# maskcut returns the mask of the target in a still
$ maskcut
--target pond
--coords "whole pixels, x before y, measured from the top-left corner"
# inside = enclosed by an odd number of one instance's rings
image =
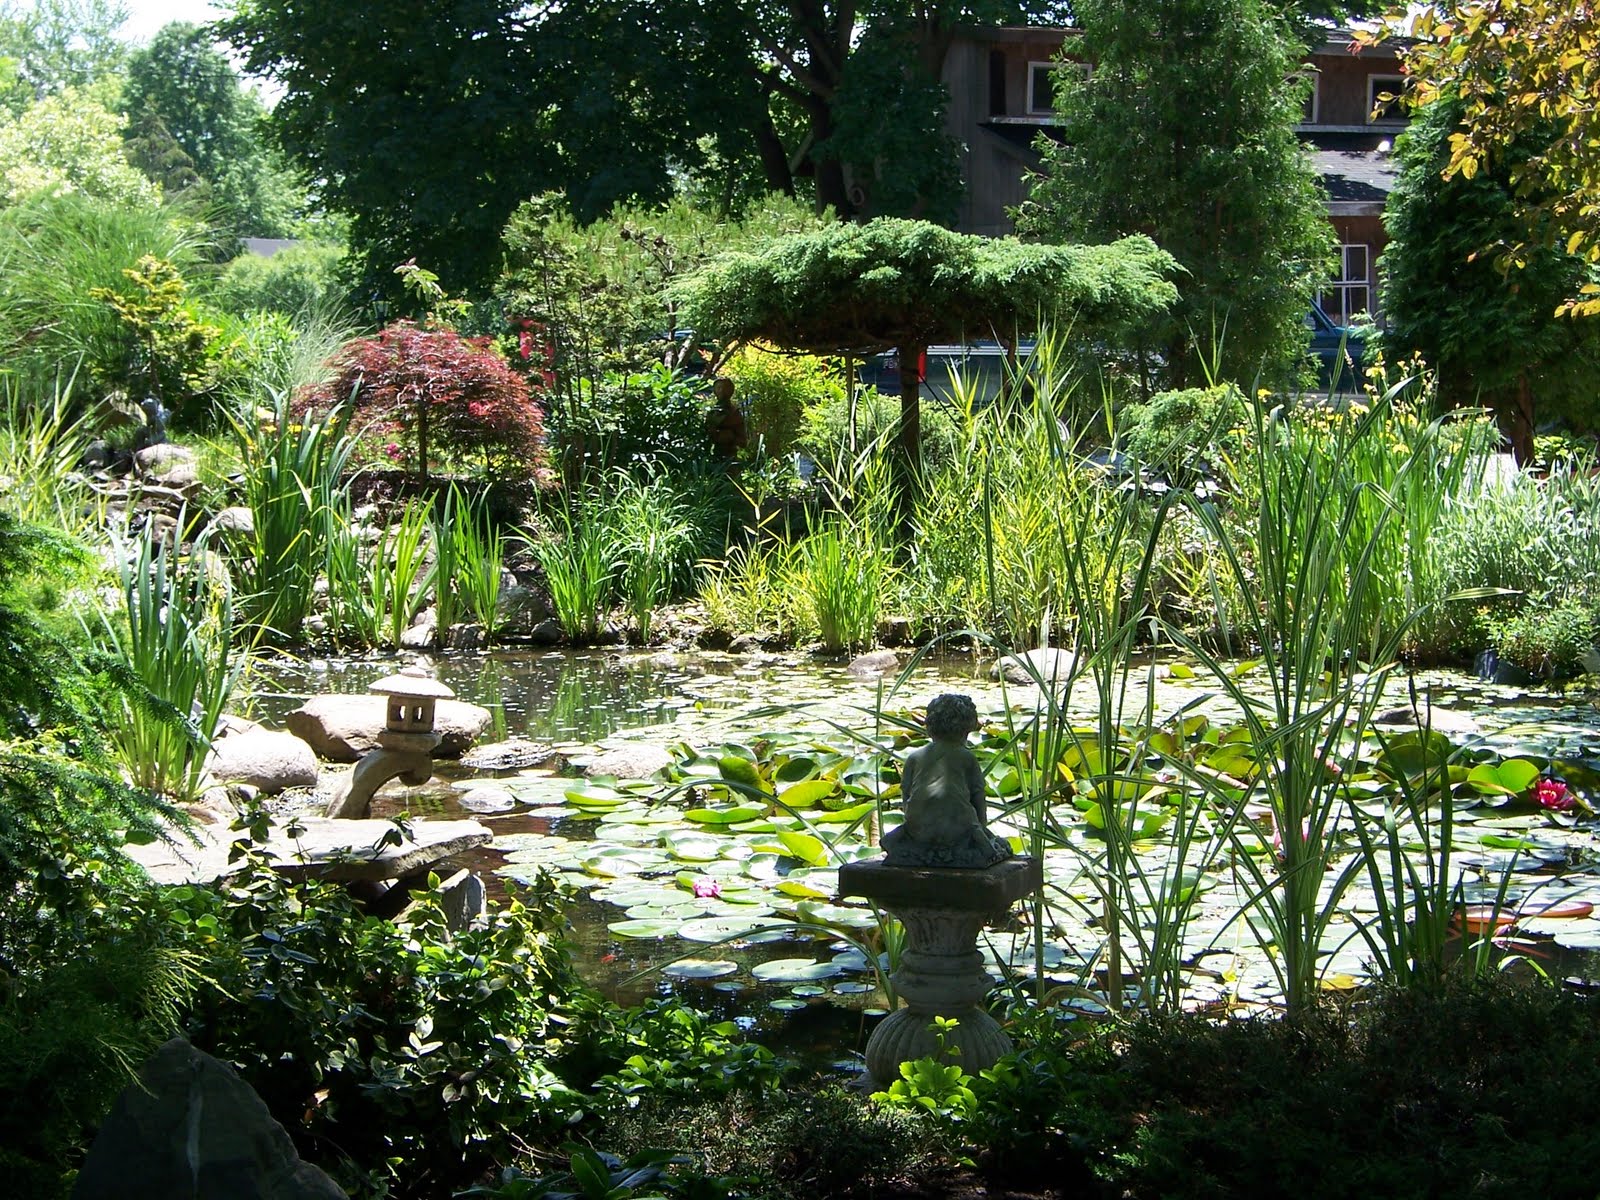
[[[443,656],[433,662],[440,681],[493,713],[492,740],[522,736],[554,747],[563,768],[480,772],[442,761],[435,779],[420,789],[391,784],[379,797],[373,815],[472,816],[494,828],[497,844],[467,860],[494,887],[552,871],[577,892],[570,911],[577,965],[590,982],[623,1004],[674,994],[791,1052],[834,1057],[862,1047],[873,1020],[891,1004],[873,967],[884,941],[872,911],[833,903],[837,862],[872,854],[865,830],[879,785],[875,766],[894,745],[895,730],[879,714],[921,705],[939,691],[965,690],[986,714],[1036,703],[1036,691],[991,682],[983,665],[961,655],[925,661],[898,687],[798,655],[752,657],[712,654],[552,651]],[[1486,804],[1457,811],[1456,858],[1471,900],[1492,903],[1503,880],[1506,904],[1552,907],[1552,916],[1520,920],[1506,947],[1577,983],[1600,975],[1587,951],[1600,945],[1600,925],[1586,906],[1600,907],[1600,871],[1592,824]],[[1600,717],[1587,697],[1490,685],[1459,674],[1430,673],[1396,681],[1396,704],[1409,684],[1430,695],[1458,740],[1540,760],[1600,761]],[[1080,822],[1046,856],[1050,933],[1039,955],[1019,923],[991,935],[984,949],[994,969],[1073,992],[1086,1012],[1100,1008],[1102,923],[1092,877],[1099,852],[1092,829]],[[1217,871],[1183,931],[1187,1002],[1244,1007],[1274,1004],[1277,988],[1269,963],[1236,913],[1246,899],[1238,872]],[[358,691],[396,665],[390,658],[268,663],[256,676],[253,713],[273,724],[311,693]],[[1324,939],[1328,986],[1353,986],[1367,978],[1366,946],[1357,932],[1375,906],[1364,885],[1353,888]],[[679,747],[680,786],[582,780],[581,767],[599,752],[628,746]],[[720,788],[727,756],[760,757],[781,765],[764,786],[811,808],[802,822],[770,821]],[[1156,718],[1182,710],[1228,721],[1228,707],[1197,681],[1156,663],[1148,674]],[[1158,864],[1170,849],[1156,836],[1138,846],[1143,861]]]

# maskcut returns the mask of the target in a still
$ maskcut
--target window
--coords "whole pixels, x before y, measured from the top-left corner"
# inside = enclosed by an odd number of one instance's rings
[[[1405,115],[1399,99],[1407,82],[1403,76],[1374,74],[1367,77],[1367,123],[1372,124],[1399,124],[1405,122]]]
[[[1056,80],[1053,72],[1060,70],[1074,70],[1086,79],[1089,72],[1088,64],[1080,63],[1055,63],[1029,62],[1027,109],[1028,115],[1047,115],[1055,111],[1054,91]]]
[[[1370,266],[1370,247],[1366,244],[1340,244],[1336,277],[1319,293],[1318,301],[1323,310],[1336,324],[1346,325],[1358,314],[1369,310],[1371,297]]]
[[[1295,74],[1296,82],[1302,82],[1306,89],[1303,101],[1301,124],[1314,125],[1318,123],[1320,112],[1320,72],[1312,69]]]

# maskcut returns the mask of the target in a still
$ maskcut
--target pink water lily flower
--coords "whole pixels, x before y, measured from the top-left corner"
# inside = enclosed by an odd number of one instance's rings
[[[698,879],[693,883],[692,892],[695,898],[720,898],[721,892],[719,883],[713,879]]]
[[[1539,806],[1547,810],[1557,812],[1569,812],[1577,806],[1577,800],[1563,780],[1545,778],[1538,780],[1532,787],[1533,798]]]

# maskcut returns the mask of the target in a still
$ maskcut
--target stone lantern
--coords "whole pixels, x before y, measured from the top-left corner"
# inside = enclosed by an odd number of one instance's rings
[[[363,756],[350,773],[335,787],[325,814],[330,818],[366,818],[373,795],[388,781],[397,777],[413,787],[426,783],[433,773],[432,752],[442,739],[435,729],[436,702],[453,697],[455,693],[419,667],[411,667],[368,685],[371,692],[386,697],[385,727],[377,735],[378,746]]]
[[[384,733],[379,740],[389,745],[387,735],[431,735],[437,745],[437,735],[434,729],[437,700],[454,697],[453,691],[432,677],[421,667],[413,666],[370,684],[368,691],[388,697]]]

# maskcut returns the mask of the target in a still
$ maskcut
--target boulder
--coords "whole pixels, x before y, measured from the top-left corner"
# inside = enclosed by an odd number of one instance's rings
[[[385,728],[386,698],[373,694],[327,694],[310,697],[303,706],[284,717],[288,731],[307,742],[320,758],[351,763],[378,746],[378,734]],[[459,700],[441,699],[436,706],[435,729],[441,736],[440,745],[433,750],[433,757],[458,758],[489,728],[493,716],[486,708]]]
[[[402,880],[431,869],[447,858],[492,841],[492,831],[473,820],[417,821],[410,826],[410,836],[399,836],[394,822],[383,819],[338,819],[305,816],[299,820],[299,832],[289,845],[276,844],[285,836],[276,832],[268,849],[278,856],[273,869],[290,878],[314,878],[340,882]]]
[[[531,628],[528,634],[528,640],[535,645],[552,646],[561,643],[565,635],[559,621],[552,617],[540,621]]]
[[[606,749],[582,765],[586,777],[604,776],[624,780],[641,780],[650,778],[672,764],[672,755],[663,747],[641,743]]]
[[[232,1067],[200,1051],[179,1037],[161,1046],[141,1070],[138,1082],[124,1089],[98,1133],[71,1192],[72,1200],[344,1200],[347,1195],[322,1170],[301,1160],[288,1133],[271,1116],[265,1104]]]
[[[288,826],[272,825],[262,849],[271,857],[274,870],[293,878],[311,877],[341,882],[394,880],[413,876],[456,854],[491,842],[492,831],[473,820],[434,821],[421,820],[411,823],[409,836],[401,836],[394,822],[382,819],[339,819],[303,815]],[[179,835],[174,841],[125,846],[125,853],[158,884],[208,883],[236,872],[240,865],[228,859],[235,833],[225,826],[201,826],[188,835]]]
[[[196,484],[199,478],[198,457],[192,449],[170,443],[162,442],[140,449],[134,457],[138,475],[142,478],[156,481],[167,487],[180,489]]]
[[[547,767],[560,762],[560,756],[551,744],[518,737],[505,741],[477,746],[462,755],[460,765],[474,770],[487,771],[512,770],[536,766]]]
[[[1022,686],[1040,684],[1053,690],[1065,684],[1072,676],[1075,666],[1075,655],[1070,651],[1046,647],[1029,651],[1020,655],[1008,655],[998,661],[990,670],[990,677],[996,679],[1003,678],[1010,683]]]
[[[853,676],[865,678],[884,675],[896,671],[899,666],[899,657],[896,651],[889,649],[882,649],[862,654],[848,663],[847,672]]]
[[[222,509],[212,518],[211,527],[223,533],[249,535],[254,533],[254,518],[252,509],[245,506],[231,506]]]
[[[402,649],[427,650],[432,649],[437,639],[437,608],[430,606],[419,613],[411,626],[401,634],[400,643]]]
[[[316,757],[307,742],[290,733],[257,729],[222,737],[214,743],[207,764],[207,770],[213,778],[222,783],[247,783],[268,794],[276,794],[293,787],[313,787],[317,784],[318,770]]]
[[[466,622],[452,625],[444,636],[443,641],[446,648],[453,651],[475,651],[486,647],[488,639],[486,631],[481,624]]]

